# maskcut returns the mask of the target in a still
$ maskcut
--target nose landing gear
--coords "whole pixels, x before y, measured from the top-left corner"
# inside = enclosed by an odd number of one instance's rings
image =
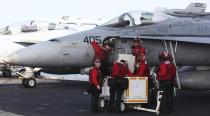
[[[36,85],[36,79],[34,78],[23,78],[22,83],[23,87],[26,88],[34,88]]]
[[[20,75],[19,78],[22,79],[22,84],[24,88],[34,88],[36,85],[36,80],[34,76],[34,72],[32,68],[26,67],[25,70],[20,71],[22,72],[17,72],[18,75]]]

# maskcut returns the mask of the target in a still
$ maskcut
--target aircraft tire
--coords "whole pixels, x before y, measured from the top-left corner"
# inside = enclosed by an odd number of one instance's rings
[[[36,85],[36,79],[34,78],[28,78],[26,81],[27,84],[29,88],[34,88]]]
[[[22,81],[22,84],[24,88],[28,88],[28,86],[26,82],[26,81],[25,77]]]
[[[23,79],[22,81],[23,87],[28,88],[34,88],[36,85],[36,79],[34,78],[29,78],[27,79]]]

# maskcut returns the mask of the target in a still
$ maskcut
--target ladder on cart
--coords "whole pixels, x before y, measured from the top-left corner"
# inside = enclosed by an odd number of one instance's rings
[[[173,62],[176,67],[177,70],[176,58],[175,60],[175,54],[177,51],[177,41],[175,41],[174,49],[173,46],[172,41],[169,41],[163,40],[166,51],[166,52],[171,54],[173,59]],[[178,71],[176,71],[176,81],[178,85],[178,88],[181,89],[180,79],[179,78]],[[168,47],[169,45],[169,49]]]

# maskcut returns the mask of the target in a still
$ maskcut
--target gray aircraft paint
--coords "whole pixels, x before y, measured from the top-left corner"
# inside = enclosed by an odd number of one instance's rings
[[[209,40],[210,34],[210,21],[202,20],[197,20],[185,18],[183,19],[176,19],[161,23],[148,26],[140,27],[133,27],[124,29],[116,28],[105,28],[107,27],[98,28],[83,32],[67,36],[63,38],[57,39],[54,41],[49,41],[34,45],[21,50],[15,54],[22,54],[18,56],[21,61],[15,60],[18,64],[30,66],[41,66],[39,67],[47,66],[51,67],[52,66],[64,66],[62,65],[71,66],[78,66],[85,67],[90,66],[90,63],[86,63],[82,62],[77,65],[72,62],[74,59],[79,61],[83,61],[92,62],[93,58],[87,57],[87,59],[82,59],[74,58],[73,55],[78,55],[82,57],[89,56],[94,56],[93,51],[90,45],[83,42],[83,39],[87,36],[95,35],[100,37],[101,41],[102,40],[108,37],[130,38],[134,38],[140,35],[144,43],[144,45],[148,51],[148,61],[154,64],[158,63],[157,55],[160,51],[164,51],[165,47],[162,40],[170,40],[177,43],[177,47],[176,58],[177,63],[181,65],[210,65],[210,61],[206,60],[210,58],[210,55],[205,52],[210,50],[210,38]],[[66,54],[72,58],[65,59]],[[164,29],[161,29],[162,25]],[[70,53],[64,53],[68,51]],[[27,58],[24,59],[26,56],[27,53]],[[129,49],[130,45],[127,46]],[[27,63],[27,59],[29,60]]]

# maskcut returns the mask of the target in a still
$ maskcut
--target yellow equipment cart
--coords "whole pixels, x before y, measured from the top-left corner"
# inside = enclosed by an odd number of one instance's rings
[[[148,78],[146,77],[127,77],[129,81],[129,85],[128,89],[125,90],[123,96],[122,95],[121,110],[122,112],[126,110],[127,109],[133,109],[145,111],[157,113],[155,114],[159,115],[160,105],[163,91],[158,91],[156,95],[157,100],[156,107],[157,108],[153,109],[142,107],[146,105],[143,105],[148,103],[149,96],[148,98]],[[110,94],[109,93],[108,79],[104,79],[104,80],[102,88],[102,92],[100,96],[99,105],[99,107],[103,109],[106,108],[108,103]]]

